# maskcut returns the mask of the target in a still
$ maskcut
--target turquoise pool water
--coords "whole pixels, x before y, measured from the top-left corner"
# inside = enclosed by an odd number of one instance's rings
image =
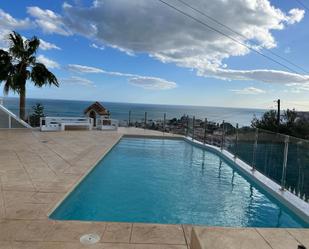
[[[308,227],[305,223],[297,217],[293,213],[239,173],[231,164],[212,152],[202,149],[182,140],[131,138],[123,138],[100,162],[93,170],[61,204],[51,215],[51,219],[68,220],[134,222],[185,224],[195,224],[217,226],[257,227]]]

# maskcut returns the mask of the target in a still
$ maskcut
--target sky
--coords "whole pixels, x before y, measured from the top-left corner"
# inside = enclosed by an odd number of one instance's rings
[[[273,108],[277,104],[273,101],[280,98],[283,108],[294,108],[298,110],[309,110],[309,19],[308,15],[309,3],[305,0],[186,0],[187,6],[180,0],[69,0],[65,1],[55,0],[3,0],[0,4],[0,48],[8,49],[7,34],[13,30],[18,32],[25,38],[36,36],[42,40],[37,55],[37,60],[45,64],[56,76],[60,84],[60,88],[54,87],[35,88],[29,81],[27,85],[27,97],[38,98],[144,103],[255,108]],[[3,93],[1,84],[0,95]],[[17,96],[10,92],[10,96]]]

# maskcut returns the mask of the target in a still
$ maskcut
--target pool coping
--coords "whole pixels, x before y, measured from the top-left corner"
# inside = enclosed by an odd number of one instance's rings
[[[280,185],[256,170],[252,170],[252,167],[240,159],[234,157],[234,155],[226,150],[222,150],[215,146],[203,143],[190,137],[183,136],[166,133],[162,135],[149,135],[143,134],[139,135],[133,134],[121,134],[114,144],[101,155],[95,162],[77,181],[56,204],[47,214],[48,219],[51,219],[50,216],[62,203],[78,186],[94,169],[98,164],[120,141],[123,138],[129,137],[134,138],[170,139],[179,140],[183,140],[189,143],[204,149],[210,150],[214,153],[222,157],[231,163],[247,177],[255,183],[278,201],[282,203],[298,216],[302,220],[309,224],[309,204],[290,192],[286,190],[282,190]]]

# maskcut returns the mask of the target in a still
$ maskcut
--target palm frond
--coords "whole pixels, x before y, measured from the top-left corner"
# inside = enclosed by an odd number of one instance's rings
[[[14,70],[14,66],[11,61],[12,61],[12,59],[8,52],[0,49],[0,82],[6,80],[9,74],[10,75]]]
[[[58,81],[55,75],[48,70],[43,63],[35,63],[32,69],[30,77],[31,77],[31,79],[37,87],[41,87],[45,85],[54,85],[58,87],[59,85]]]
[[[14,76],[10,76],[10,78],[9,76],[5,82],[3,89],[4,96],[5,95],[9,95],[7,94],[11,91],[15,92],[19,92],[18,88],[16,88],[16,86],[14,82]]]
[[[11,78],[8,78],[5,83],[3,89],[3,91],[4,95],[8,95],[9,92],[11,87],[10,88],[11,82]]]
[[[36,63],[36,57],[34,56],[30,56],[28,60],[29,64],[33,65],[34,64]]]
[[[20,59],[25,57],[25,51],[24,40],[21,35],[14,31],[13,32],[9,34],[9,38],[10,46],[9,51],[13,56],[14,57]]]
[[[32,55],[36,53],[37,49],[38,49],[40,44],[40,40],[35,36],[33,37],[29,40],[27,40],[25,41],[26,45],[26,49],[28,57],[32,57]]]

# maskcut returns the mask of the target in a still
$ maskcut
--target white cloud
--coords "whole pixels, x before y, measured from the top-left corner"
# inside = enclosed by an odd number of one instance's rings
[[[106,45],[131,54],[138,53],[147,53],[151,56],[163,62],[175,63],[180,66],[196,69],[200,75],[225,79],[257,80],[267,82],[287,83],[285,77],[287,73],[283,71],[267,70],[258,70],[246,71],[228,69],[224,60],[234,56],[243,56],[251,53],[249,49],[217,33],[210,30],[164,5],[158,1],[138,0],[96,0],[90,7],[73,6],[65,3],[63,21],[72,32],[84,35]],[[301,21],[304,16],[304,11],[299,9],[291,9],[287,14],[271,5],[268,0],[249,1],[237,0],[229,1],[195,0],[190,3],[201,11],[221,21],[249,39],[230,34],[235,38],[247,44],[255,40],[255,47],[259,49],[263,48],[270,49],[277,46],[275,38],[271,32],[275,30],[282,30],[287,26]],[[227,33],[223,28],[186,8],[178,3],[178,7],[198,18],[204,20],[212,26]],[[289,75],[289,83],[293,83],[295,79],[307,82],[306,76]]]
[[[64,78],[60,79],[60,83],[62,83],[70,85],[78,85],[88,87],[95,87],[94,83],[91,81],[85,78],[74,76],[72,76],[68,78]]]
[[[67,69],[73,72],[82,73],[103,73],[104,71],[102,69],[94,67],[87,66],[75,64],[69,64],[67,67]]]
[[[40,55],[37,57],[37,61],[43,64],[48,68],[54,69],[55,68],[60,68],[60,66],[57,62],[52,60],[48,58],[43,55]]]
[[[103,46],[101,46],[94,43],[93,43],[89,45],[91,46],[90,47],[101,50],[104,50],[106,48]]]
[[[289,16],[287,16],[287,22],[290,24],[298,23],[299,22],[304,18],[305,12],[306,11],[302,10],[295,8],[297,9],[291,9],[289,12]]]
[[[32,22],[29,18],[21,19],[17,19],[13,17],[9,14],[0,9],[0,47],[6,49],[8,48],[9,44],[8,39],[8,35],[13,31],[11,30],[16,30],[27,29],[35,27],[35,23]],[[51,43],[40,39],[40,48],[43,50],[57,49],[59,50],[60,48],[54,44]],[[22,38],[26,39],[25,37]]]
[[[0,10],[0,29],[12,30],[19,29],[25,29],[31,27],[32,24],[28,17],[22,20],[21,19],[17,19],[13,17],[12,16],[1,9]]]
[[[28,14],[32,16],[35,20],[35,23],[46,33],[51,34],[56,33],[54,34],[66,35],[70,35],[72,34],[67,28],[63,21],[63,17],[50,10],[44,10],[36,6],[31,6],[33,7],[28,7],[27,10]]]
[[[0,28],[0,49],[2,49],[7,50],[9,45],[8,36],[10,32],[9,30],[1,30]]]
[[[235,89],[229,90],[238,94],[245,95],[255,95],[264,93],[267,91],[258,88],[252,87],[245,87],[247,88],[239,89]]]
[[[52,43],[50,43],[46,41],[45,41],[42,39],[40,39],[40,49],[45,50],[49,50],[53,49],[60,50],[62,49],[56,45]]]
[[[300,83],[291,83],[286,85],[290,87],[290,90],[288,91],[295,93],[300,93],[305,91],[309,91],[309,82],[304,84]]]
[[[123,77],[124,77],[128,78],[128,82],[133,85],[136,86],[151,90],[168,90],[177,87],[177,84],[174,82],[166,80],[161,78],[148,76],[143,76],[136,74],[117,72],[112,71],[108,71],[98,68],[75,64],[69,64],[67,67],[68,70],[72,72],[79,73],[100,73],[112,76]]]
[[[134,85],[135,86],[141,87],[145,89],[154,90],[167,90],[172,89],[177,87],[177,84],[174,82],[168,81],[160,78],[152,77],[146,77],[141,76],[137,77],[131,78],[129,80],[130,84]]]
[[[47,9],[42,9],[36,6],[28,7],[27,12],[34,19],[33,23],[29,18],[23,19],[17,19],[0,9],[0,37],[11,29],[21,29],[38,26],[45,32],[66,35],[80,34],[92,39],[97,42],[124,52],[130,55],[137,53],[147,53],[152,57],[164,62],[174,63],[180,66],[195,69],[200,76],[213,77],[228,80],[250,80],[284,84],[291,83],[308,84],[308,76],[293,74],[277,70],[232,70],[227,66],[225,60],[234,56],[243,56],[251,52],[250,50],[217,33],[212,31],[172,10],[158,1],[136,0],[96,0],[88,7],[78,5],[74,6],[66,3],[63,4],[63,16]],[[276,41],[271,32],[275,30],[282,30],[288,25],[300,22],[304,17],[304,11],[299,9],[291,9],[286,13],[271,5],[269,0],[247,1],[240,0],[228,1],[196,0],[190,4],[226,24],[249,39],[233,36],[247,44],[255,40],[255,48],[259,49],[263,48],[270,49],[276,47]],[[55,44],[42,42],[42,49],[60,49]],[[86,73],[102,73],[101,70],[91,68],[78,69]],[[223,28],[207,20],[210,25],[226,33]],[[189,9],[178,3],[177,7],[189,12]],[[6,41],[0,40],[0,47],[4,47]],[[203,18],[192,11],[189,13],[199,18]],[[102,49],[104,48],[93,43],[92,47]],[[60,66],[55,62],[49,64],[54,67]],[[120,74],[117,72],[104,72],[111,74]]]
[[[290,84],[292,83],[305,84],[309,83],[309,75],[302,75],[283,71],[273,70],[240,70],[222,69],[218,69],[210,72],[206,70],[198,72],[200,75],[207,76],[212,73],[212,77],[215,77],[220,79],[229,80],[251,80],[255,81],[262,82],[277,84]]]
[[[0,10],[0,49],[7,49],[9,45],[8,38],[9,33],[13,30],[27,29],[32,27],[33,25],[29,18],[21,19],[17,19],[13,17],[8,13],[7,13],[1,9]]]

